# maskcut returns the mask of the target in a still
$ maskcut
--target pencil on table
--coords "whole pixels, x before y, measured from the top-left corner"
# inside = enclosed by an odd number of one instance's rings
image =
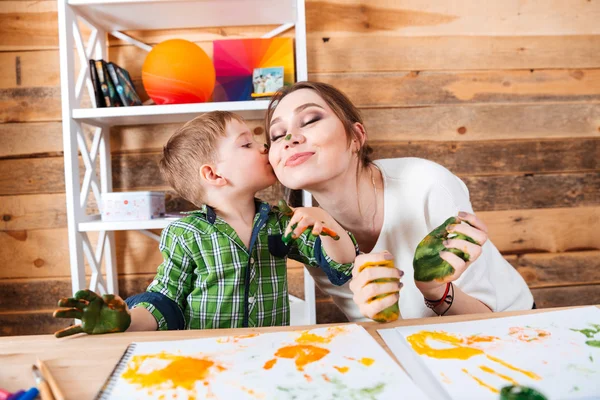
[[[47,381],[43,376],[39,368],[36,364],[33,364],[32,369],[33,369],[33,373],[39,393],[41,400],[54,400],[52,393]]]
[[[44,362],[38,359],[37,361],[38,367],[41,371],[42,375],[49,385],[55,400],[65,400],[65,398],[56,382],[49,369]]]

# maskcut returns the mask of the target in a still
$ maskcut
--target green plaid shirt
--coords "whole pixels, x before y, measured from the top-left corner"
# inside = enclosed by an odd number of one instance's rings
[[[190,329],[234,328],[246,325],[252,327],[290,325],[286,256],[308,265],[318,267],[314,249],[316,238],[306,231],[288,247],[280,240],[290,218],[271,208],[267,203],[259,202],[253,224],[253,232],[250,251],[242,242],[232,227],[216,215],[212,209],[206,206],[172,223],[163,230],[159,247],[164,259],[147,291],[162,294],[177,304],[185,319],[185,328]],[[159,330],[167,330],[166,320],[158,308],[149,302],[141,302],[134,306],[147,308],[157,320]],[[340,264],[329,258],[321,245],[321,253],[332,269],[349,277],[353,264]],[[348,233],[355,244],[354,236]]]

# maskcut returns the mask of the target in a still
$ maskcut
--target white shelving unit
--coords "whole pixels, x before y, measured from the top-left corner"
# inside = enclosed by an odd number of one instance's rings
[[[116,263],[114,230],[135,230],[155,239],[160,238],[148,230],[165,228],[173,219],[123,222],[102,222],[98,215],[87,215],[86,209],[89,193],[93,193],[99,205],[103,194],[112,191],[111,153],[109,136],[111,125],[136,125],[185,122],[202,113],[214,110],[228,110],[239,114],[248,119],[261,119],[264,115],[269,101],[228,102],[108,108],[82,108],[81,102],[85,86],[93,105],[95,98],[89,72],[89,59],[108,59],[107,35],[110,34],[148,51],[153,47],[126,35],[121,31],[253,25],[280,25],[262,37],[273,37],[291,28],[295,28],[295,65],[297,81],[307,80],[305,12],[304,0],[58,0],[63,137],[68,226],[72,287],[73,292],[86,287],[85,258],[91,269],[90,289],[102,293],[118,293],[118,281]],[[304,276],[305,300],[290,296],[292,325],[316,324],[314,280],[306,270]],[[89,147],[83,135],[83,124],[94,128],[93,138]],[[79,23],[87,25],[91,31],[88,42],[84,43]],[[96,245],[91,243],[88,232],[99,232]],[[80,182],[79,152],[82,158],[85,172]],[[303,197],[306,205],[311,205],[311,196],[305,193]],[[75,57],[79,58],[80,68],[76,78]],[[101,271],[102,263],[105,269],[105,277]]]

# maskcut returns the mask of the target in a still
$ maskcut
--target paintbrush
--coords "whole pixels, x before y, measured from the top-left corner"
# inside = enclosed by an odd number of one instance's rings
[[[33,364],[32,367],[33,374],[42,400],[54,400],[52,393],[48,384],[44,378],[42,374],[37,365]]]

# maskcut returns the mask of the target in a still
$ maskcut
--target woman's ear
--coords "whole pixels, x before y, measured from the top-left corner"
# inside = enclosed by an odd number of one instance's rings
[[[227,183],[226,179],[218,174],[213,166],[208,164],[203,164],[200,169],[200,175],[202,180],[206,183],[210,185],[217,186],[223,186]]]
[[[358,152],[363,146],[365,143],[367,139],[367,134],[366,130],[362,124],[358,122],[353,123],[353,128],[355,133],[354,138],[357,142],[357,148],[352,149]]]

